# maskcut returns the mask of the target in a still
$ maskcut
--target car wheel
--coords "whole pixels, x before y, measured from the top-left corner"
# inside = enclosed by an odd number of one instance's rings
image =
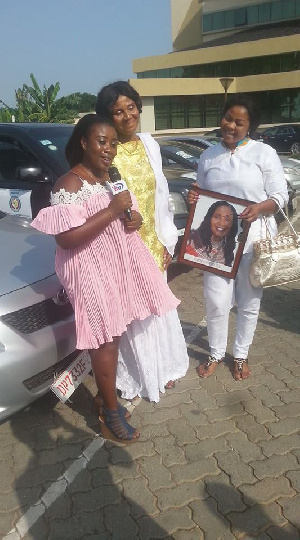
[[[290,150],[292,154],[300,154],[300,142],[294,142],[291,147]]]

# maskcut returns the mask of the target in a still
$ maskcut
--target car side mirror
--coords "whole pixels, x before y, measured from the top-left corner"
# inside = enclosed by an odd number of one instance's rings
[[[28,166],[26,167],[18,167],[16,170],[16,176],[20,181],[24,181],[25,182],[29,180],[32,180],[38,182],[47,183],[51,182],[51,180],[48,176],[44,174],[40,166]]]

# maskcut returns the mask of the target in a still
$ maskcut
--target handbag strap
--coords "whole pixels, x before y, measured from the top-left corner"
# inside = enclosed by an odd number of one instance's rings
[[[284,218],[288,224],[289,227],[295,237],[298,243],[300,240],[299,234],[296,231],[285,213],[282,209],[279,202],[276,198],[272,196],[272,197],[269,198],[274,201],[277,204],[278,210]],[[269,227],[268,226],[266,222],[266,226],[269,233],[270,233]],[[265,216],[264,217],[265,219]]]

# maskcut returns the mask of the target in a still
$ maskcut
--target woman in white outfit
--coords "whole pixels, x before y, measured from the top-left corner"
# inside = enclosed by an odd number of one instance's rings
[[[159,145],[149,133],[137,133],[142,105],[140,96],[132,86],[125,81],[117,81],[102,88],[98,94],[96,106],[96,112],[108,117],[112,120],[118,135],[118,151],[113,163],[118,169],[128,188],[137,198],[140,213],[143,217],[143,222],[138,224],[139,233],[162,272],[165,272],[171,260],[178,237],[177,229],[173,222],[173,215],[169,208],[169,196],[168,183],[163,173]],[[145,397],[152,401],[159,402],[159,393],[173,387],[176,379],[183,377],[186,373],[189,361],[186,346],[177,311],[174,310],[162,318],[154,317],[142,322],[136,321],[121,337],[117,378],[117,386],[125,399],[131,399],[136,396]]]
[[[267,236],[263,216],[268,216],[269,226],[274,236],[278,233],[274,216],[277,210],[277,202],[282,208],[288,199],[286,183],[281,163],[274,149],[263,143],[251,139],[251,135],[259,126],[259,110],[251,97],[244,94],[236,94],[227,101],[221,123],[222,142],[204,151],[199,161],[197,180],[198,185],[202,188],[256,202],[246,207],[240,217],[251,225],[244,251],[236,278],[233,280],[206,272],[204,274],[204,291],[207,315],[207,325],[210,350],[210,355],[205,363],[197,367],[198,376],[205,378],[213,374],[219,362],[224,359],[227,346],[229,312],[234,303],[237,308],[236,333],[233,348],[234,364],[233,375],[236,380],[246,379],[251,374],[248,365],[248,351],[252,342],[257,323],[263,288],[253,288],[250,282],[249,273],[254,241]],[[193,204],[198,198],[197,192],[191,189],[188,196],[189,203]]]

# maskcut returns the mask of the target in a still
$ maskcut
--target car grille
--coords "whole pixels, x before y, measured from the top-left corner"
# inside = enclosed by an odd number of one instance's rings
[[[73,313],[73,309],[70,303],[63,305],[56,304],[51,298],[30,306],[4,315],[0,317],[1,321],[5,324],[24,334],[29,334],[60,321],[65,319]]]
[[[46,369],[31,377],[23,381],[24,386],[30,391],[34,390],[45,383],[51,380],[51,383],[54,382],[55,377],[62,373],[73,361],[80,352],[76,350],[60,361]]]

